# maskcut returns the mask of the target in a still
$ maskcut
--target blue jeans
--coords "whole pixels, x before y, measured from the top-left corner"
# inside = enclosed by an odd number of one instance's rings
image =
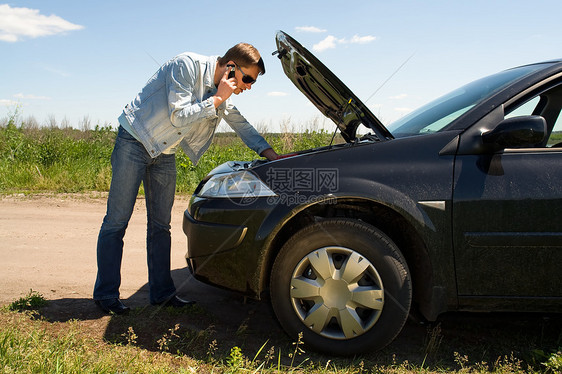
[[[175,294],[176,290],[171,275],[171,237],[170,232],[171,212],[174,200],[176,180],[175,154],[163,154],[153,159],[147,152],[142,144],[120,126],[111,158],[112,170],[112,179],[107,204],[107,211],[99,233],[97,247],[97,257],[98,271],[93,296],[95,300],[118,298],[121,279],[120,273],[123,250],[123,238],[133,211],[141,180],[144,186],[147,211],[147,253],[150,299],[150,303],[160,303]]]

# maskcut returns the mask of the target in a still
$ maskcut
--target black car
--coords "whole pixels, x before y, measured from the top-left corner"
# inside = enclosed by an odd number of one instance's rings
[[[351,91],[305,48],[281,30],[276,35],[277,53],[286,75],[319,110],[336,124],[345,143],[300,152],[275,161],[229,162],[214,169],[198,186],[184,215],[184,231],[188,238],[187,264],[198,280],[259,298],[268,292],[275,314],[287,333],[295,339],[301,331],[306,345],[325,353],[350,354],[383,348],[399,334],[407,318],[414,309],[431,321],[445,311],[527,311],[560,312],[562,308],[562,150],[556,142],[556,129],[562,130],[562,61],[552,61],[517,67],[470,83],[426,105],[389,126],[389,131]],[[360,124],[370,131],[367,135],[357,135]]]

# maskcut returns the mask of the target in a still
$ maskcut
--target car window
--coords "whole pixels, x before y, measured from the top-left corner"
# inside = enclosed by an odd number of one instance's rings
[[[561,116],[558,116],[558,118],[555,124],[552,132],[550,135],[547,146],[553,146],[562,147],[562,121]]]
[[[394,122],[387,127],[395,137],[401,137],[426,134],[435,132],[441,130],[472,108],[484,99],[506,86],[539,69],[544,68],[539,64],[537,65],[530,65],[504,71],[478,80],[468,84],[423,106],[417,110]]]
[[[455,112],[451,113],[424,127],[419,130],[419,133],[432,133],[438,131],[447,125],[474,106],[470,105],[471,106],[464,107],[460,109]]]
[[[538,104],[540,100],[540,97],[536,97],[521,105],[505,116],[506,119],[509,118],[527,115],[531,115],[534,111]]]
[[[552,123],[554,124],[545,147],[552,147],[553,145],[562,146],[562,138],[562,120],[560,114],[562,107],[562,100],[557,92],[561,90],[562,86],[558,86],[550,90],[534,97],[517,107],[511,110],[506,114],[505,118],[537,114],[542,115],[546,119],[549,124],[549,129]],[[547,103],[548,110],[539,106],[541,102],[541,98],[544,98]],[[549,115],[544,115],[543,112],[550,113]]]

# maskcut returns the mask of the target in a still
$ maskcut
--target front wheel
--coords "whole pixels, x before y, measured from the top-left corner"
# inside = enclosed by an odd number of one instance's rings
[[[273,265],[270,289],[273,308],[281,324],[294,340],[302,331],[304,344],[316,350],[331,354],[351,355],[370,350],[381,349],[392,341],[402,329],[409,312],[412,296],[412,285],[406,262],[396,245],[383,233],[374,227],[361,221],[346,219],[328,219],[301,229],[283,246]]]

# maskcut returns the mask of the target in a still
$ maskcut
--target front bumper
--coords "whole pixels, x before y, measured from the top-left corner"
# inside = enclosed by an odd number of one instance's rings
[[[186,258],[188,267],[196,279],[206,283],[253,296],[257,296],[260,291],[260,272],[261,258],[266,240],[271,231],[263,226],[274,207],[267,203],[267,199],[259,199],[250,205],[244,206],[225,199],[207,199],[196,197],[191,200],[190,208],[184,212],[183,225],[183,230],[188,240]]]
[[[191,248],[188,243],[188,253],[186,257],[196,256],[194,257],[208,256],[233,249],[239,245],[245,237],[247,232],[247,227],[235,225],[203,222],[195,220],[186,209],[184,214],[183,225],[183,230],[190,242],[194,243],[193,248],[197,248],[197,250],[193,249],[193,253],[190,254],[189,248]]]

